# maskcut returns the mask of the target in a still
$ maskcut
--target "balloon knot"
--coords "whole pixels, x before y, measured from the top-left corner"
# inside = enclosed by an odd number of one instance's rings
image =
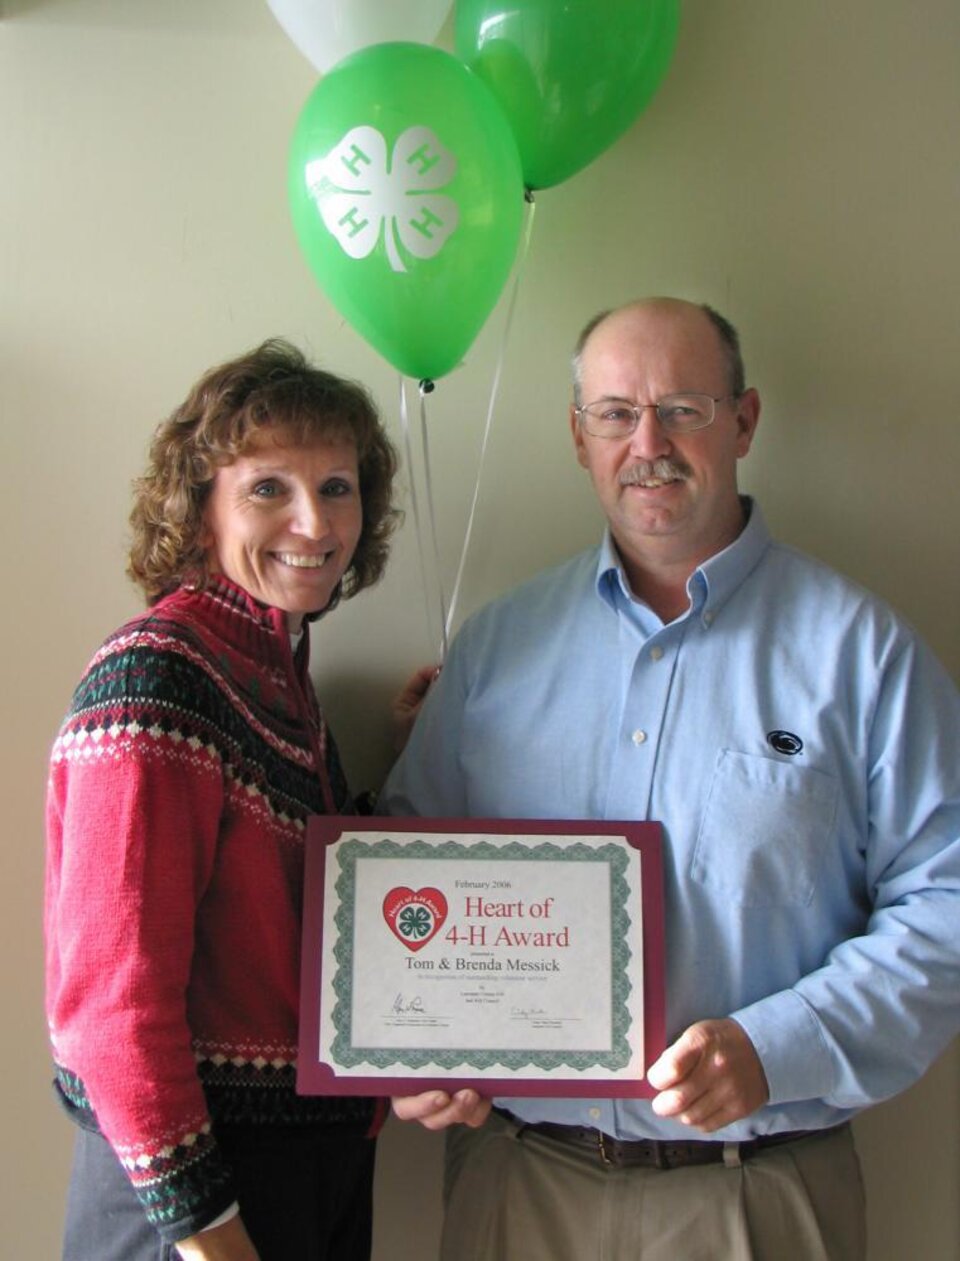
[[[425,378],[419,381],[419,388],[421,395],[425,395],[434,391],[435,387],[435,382],[428,378]]]
[[[535,204],[534,190],[528,187],[524,189],[524,200],[529,204]]]

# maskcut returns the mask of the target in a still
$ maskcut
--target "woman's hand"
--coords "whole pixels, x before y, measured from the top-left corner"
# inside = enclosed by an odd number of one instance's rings
[[[183,1261],[259,1261],[259,1254],[250,1239],[238,1214],[223,1224],[201,1232],[179,1242],[176,1246]]]
[[[419,668],[406,682],[391,704],[391,711],[394,727],[394,750],[399,754],[405,746],[422,705],[431,686],[440,673],[440,666],[428,665]]]

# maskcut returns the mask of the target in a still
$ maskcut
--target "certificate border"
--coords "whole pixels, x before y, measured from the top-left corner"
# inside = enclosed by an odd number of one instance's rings
[[[548,841],[529,847],[519,841],[496,847],[484,838],[468,846],[451,843],[434,845],[416,839],[406,844],[389,839],[367,842],[352,839],[342,843],[337,855],[340,871],[337,881],[338,905],[335,920],[338,931],[337,959],[338,971],[332,987],[337,996],[330,1019],[336,1033],[331,1048],[339,1065],[351,1068],[363,1063],[383,1069],[401,1059],[406,1067],[414,1070],[435,1063],[441,1070],[462,1066],[482,1072],[499,1062],[508,1071],[535,1065],[549,1071],[565,1067],[581,1071],[599,1067],[613,1071],[626,1069],[630,1061],[628,994],[631,985],[626,974],[630,953],[625,937],[629,888],[624,874],[628,862],[623,847],[612,843],[598,847],[577,844],[562,846]],[[403,851],[410,857],[421,857],[433,861],[470,859],[533,862],[551,861],[563,848],[566,862],[606,863],[612,888],[610,925],[615,939],[620,929],[619,943],[612,942],[611,1047],[606,1050],[570,1050],[552,1053],[527,1049],[484,1051],[465,1049],[404,1048],[402,1053],[394,1049],[353,1046],[346,1030],[352,1013],[348,1002],[353,955],[354,902],[349,896],[355,883],[357,859],[398,856]]]
[[[305,841],[306,851],[300,1029],[297,1086],[300,1094],[410,1094],[437,1088],[451,1091],[470,1084],[489,1096],[644,1097],[653,1093],[643,1078],[633,1079],[572,1076],[473,1078],[461,1071],[430,1075],[341,1075],[335,1066],[319,1059],[323,915],[328,848],[348,834],[371,834],[353,851],[340,856],[339,892],[352,880],[356,857],[370,857],[371,846],[404,849],[404,835],[465,834],[480,838],[469,849],[484,848],[486,836],[609,836],[623,840],[641,853],[642,943],[644,975],[644,1059],[649,1066],[664,1048],[663,926],[661,836],[660,824],[617,821],[451,818],[433,819],[368,816],[314,816],[309,821]],[[616,1045],[626,1055],[628,1023],[624,995],[614,995],[614,1005],[623,1007],[621,1019],[613,1018],[614,1048],[600,1065],[615,1071]],[[557,1068],[595,1067],[604,1053],[591,1052],[579,1063],[573,1051],[558,1053]],[[489,1063],[504,1063],[508,1067],[529,1065],[529,1052],[489,1053]],[[337,910],[339,964],[343,964],[342,943],[350,940],[346,899]],[[464,1052],[424,1051],[423,1063],[464,1064]],[[336,998],[331,1016],[341,1063],[348,1063]],[[496,847],[497,856],[521,861],[529,852],[517,841],[518,854],[511,853],[512,847]],[[390,1064],[397,1062],[394,1051],[371,1051],[360,1059],[375,1064],[379,1054]],[[424,844],[422,857],[443,858],[442,847]],[[584,846],[584,859],[603,860],[597,849]],[[416,1049],[405,1049],[404,1059],[416,1056]],[[464,848],[457,847],[456,856],[463,858]]]

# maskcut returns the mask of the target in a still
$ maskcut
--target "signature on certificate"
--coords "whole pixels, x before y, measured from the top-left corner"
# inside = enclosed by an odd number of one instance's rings
[[[391,1013],[395,1015],[412,1014],[417,1014],[422,1015],[427,1013],[421,997],[417,996],[408,999],[402,994],[397,994],[391,1006]]]

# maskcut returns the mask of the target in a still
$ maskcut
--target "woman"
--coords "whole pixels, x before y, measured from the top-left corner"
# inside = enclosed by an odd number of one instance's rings
[[[359,1261],[369,1256],[373,1139],[382,1115],[372,1099],[298,1097],[294,1092],[304,824],[311,813],[352,813],[353,804],[308,676],[308,622],[380,578],[397,515],[390,500],[396,457],[364,389],[310,366],[292,346],[275,340],[207,374],[154,436],[147,473],[136,483],[130,573],[145,593],[149,609],[106,640],[82,678],[53,750],[48,799],[47,1002],[59,1095],[79,1128],[63,1256],[71,1261],[181,1257],[221,1261]]]

